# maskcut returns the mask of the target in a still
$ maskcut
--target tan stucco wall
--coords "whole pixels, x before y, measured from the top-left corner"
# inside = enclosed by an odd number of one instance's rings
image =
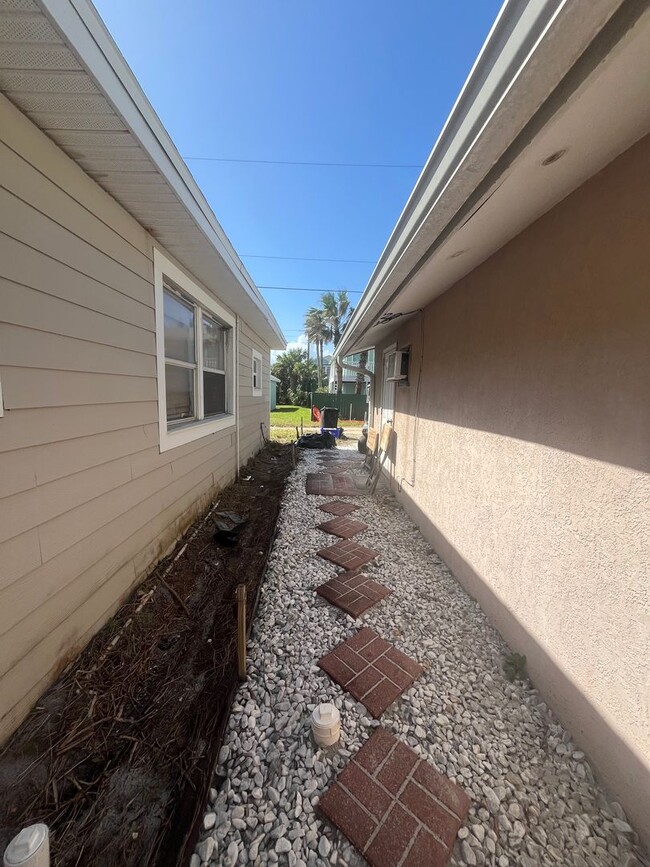
[[[0,94],[0,367],[4,412],[0,420],[0,743],[18,724],[67,660],[77,653],[198,514],[237,471],[235,426],[161,453],[159,447],[153,273],[153,238],[48,138]],[[242,464],[261,446],[260,422],[269,422],[269,347],[241,321],[238,360],[240,457]],[[265,384],[262,396],[252,395],[251,360],[253,347],[263,355]]]
[[[530,674],[646,837],[650,771],[649,507],[650,497],[650,337],[649,138],[629,150],[379,345],[378,371],[382,349],[396,339],[400,348],[411,344],[410,385],[396,390],[394,484],[407,508],[468,591],[475,596],[514,649],[527,655]]]

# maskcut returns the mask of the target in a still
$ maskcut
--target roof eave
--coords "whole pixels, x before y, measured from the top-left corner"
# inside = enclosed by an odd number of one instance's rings
[[[41,8],[87,72],[97,84],[111,105],[154,164],[209,244],[214,248],[238,282],[241,289],[259,310],[267,327],[267,334],[263,335],[273,348],[286,348],[286,340],[275,317],[239,258],[186,165],[95,9],[88,0],[38,0]]]
[[[403,285],[404,275],[410,273],[423,255],[416,242],[424,222],[437,208],[453,218],[478,188],[489,172],[554,90],[568,71],[624,0],[540,0],[536,2],[506,0],[467,79],[419,178],[394,228],[338,346],[337,355],[343,357],[368,344],[367,333]],[[471,159],[472,173],[461,172]]]

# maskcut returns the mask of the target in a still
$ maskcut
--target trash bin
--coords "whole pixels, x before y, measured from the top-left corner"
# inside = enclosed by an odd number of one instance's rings
[[[338,420],[339,412],[338,408],[332,407],[324,407],[320,409],[321,415],[321,430],[333,430],[338,428]]]

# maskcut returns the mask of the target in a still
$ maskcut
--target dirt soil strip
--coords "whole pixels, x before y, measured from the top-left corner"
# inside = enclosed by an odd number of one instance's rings
[[[52,863],[62,867],[91,864],[95,867],[170,867],[190,860],[236,683],[236,584],[246,582],[250,623],[273,540],[285,482],[292,468],[291,446],[268,445],[247,467],[240,480],[219,494],[216,505],[187,532],[174,551],[135,592],[48,691],[6,745],[0,757],[0,852],[20,827],[38,821],[47,822],[51,831]],[[214,511],[234,511],[248,518],[235,548],[215,543]]]

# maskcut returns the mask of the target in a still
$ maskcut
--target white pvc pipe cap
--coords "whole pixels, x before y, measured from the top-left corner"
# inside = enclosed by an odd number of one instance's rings
[[[49,831],[47,825],[39,823],[24,828],[11,840],[4,853],[4,867],[49,867]]]
[[[317,706],[312,713],[311,724],[313,734],[315,740],[319,745],[326,746],[332,745],[338,741],[340,737],[340,714],[337,708],[331,703],[322,703]]]

